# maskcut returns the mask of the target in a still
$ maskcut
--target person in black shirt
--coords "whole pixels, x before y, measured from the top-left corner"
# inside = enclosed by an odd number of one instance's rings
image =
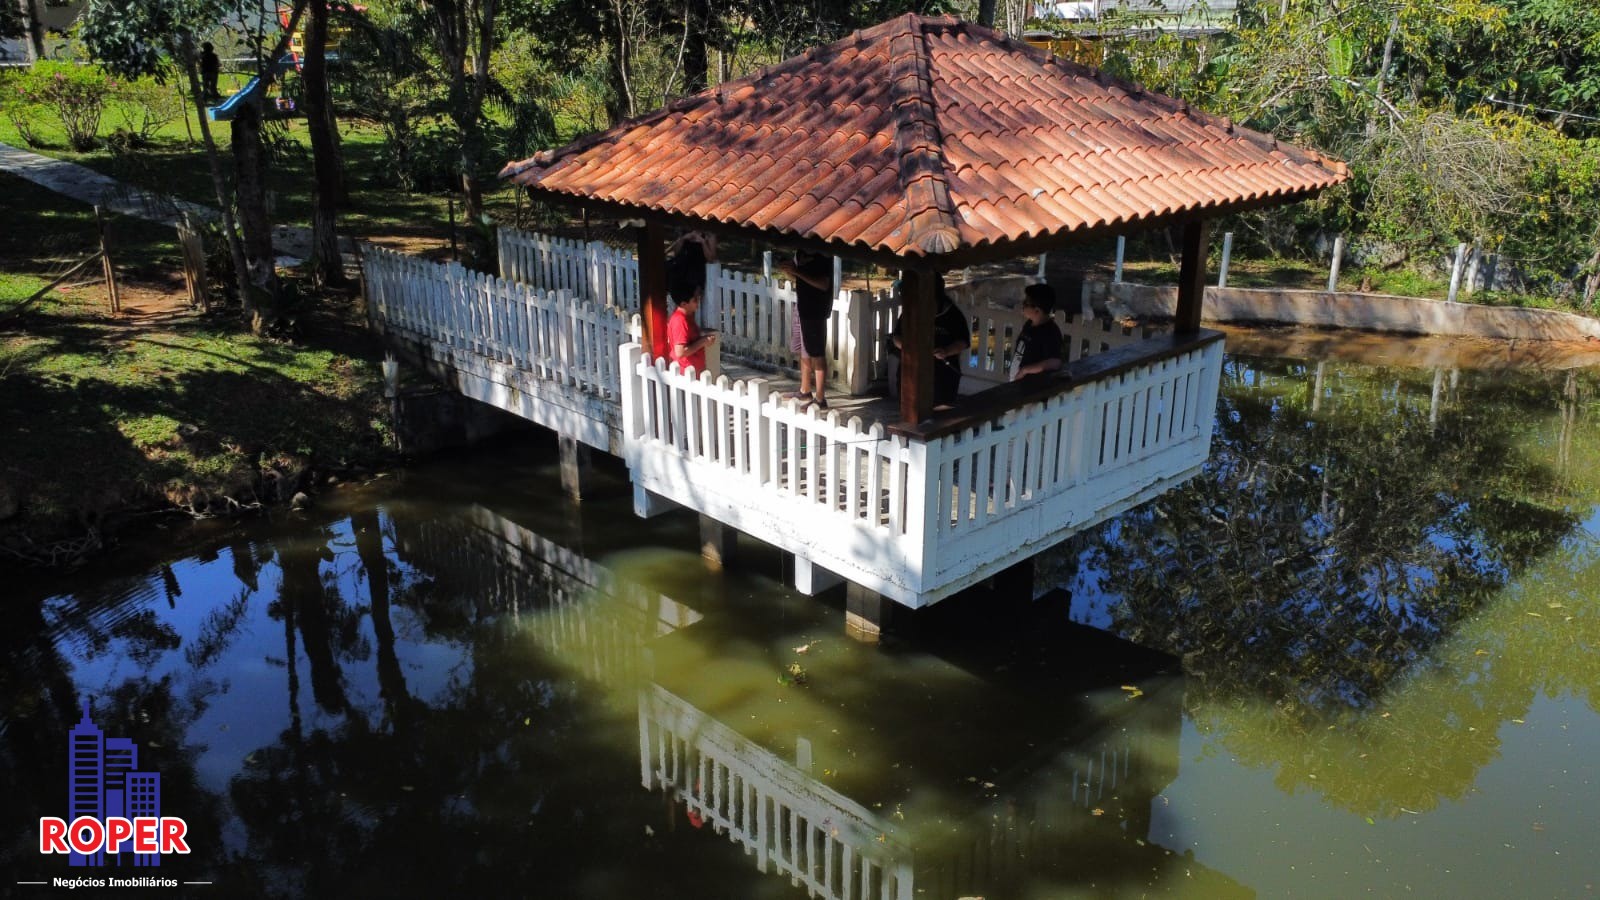
[[[828,258],[821,254],[806,250],[797,250],[791,262],[783,263],[780,270],[794,280],[796,296],[795,314],[800,336],[800,386],[796,398],[804,402],[814,401],[819,409],[827,410],[826,389],[827,364],[826,359],[826,330],[832,307],[832,268]]]
[[[207,101],[220,98],[218,83],[220,71],[220,61],[210,42],[204,42],[202,46],[202,50],[199,63],[203,90]]]
[[[1026,377],[1044,375],[1059,370],[1062,365],[1062,333],[1051,315],[1055,299],[1053,289],[1047,284],[1039,283],[1026,286],[1022,307],[1025,322],[1017,337],[1015,347],[1015,365],[1011,380],[1015,381]]]

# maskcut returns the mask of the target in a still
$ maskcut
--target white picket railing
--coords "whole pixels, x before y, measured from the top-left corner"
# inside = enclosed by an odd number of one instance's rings
[[[597,303],[637,313],[640,301],[638,263],[634,253],[596,241],[584,242],[501,227],[498,233],[501,276],[548,290],[566,290]],[[795,294],[792,282],[726,268],[712,262],[707,265],[706,289],[699,315],[701,326],[721,331],[720,352],[756,365],[797,372],[798,356],[791,348],[791,328]],[[893,300],[857,292],[842,292],[835,298],[827,330],[827,358],[830,383],[852,393],[862,393],[884,370],[875,364],[884,332],[874,327],[872,312]]]
[[[930,578],[958,575],[973,560],[1014,546],[1018,534],[1037,534],[1040,520],[1083,527],[1085,513],[1139,502],[1141,489],[1198,466],[1206,460],[1214,421],[1222,354],[1219,340],[1081,386],[956,434],[940,438],[928,448],[929,509],[936,511],[924,526],[930,528]],[[1019,529],[1005,527],[1010,520],[1031,513],[1033,521]]]
[[[1002,383],[1009,381],[1017,337],[1026,321],[1020,309],[961,299],[957,299],[956,304],[965,314],[974,334],[974,350],[962,358],[963,375],[986,383]],[[1068,363],[1102,352],[1141,341],[1166,329],[1159,326],[1138,325],[1126,327],[1107,317],[1086,318],[1079,312],[1070,313],[1059,309],[1052,315],[1063,335],[1063,362]]]
[[[701,821],[753,855],[760,871],[786,875],[811,896],[837,900],[910,900],[914,896],[912,851],[891,836],[893,829],[865,809],[656,684],[640,694],[639,723],[642,780],[646,789],[668,791]]]
[[[622,312],[579,300],[567,291],[550,292],[469,270],[457,264],[438,264],[371,246],[364,251],[364,266],[372,315],[386,327],[440,351],[468,360],[503,364],[534,376],[614,400],[620,396],[620,373],[616,365],[616,348],[631,338],[629,324]]]
[[[1202,464],[1209,450],[1221,361],[1220,338],[1082,385],[976,426],[923,443],[887,433],[881,424],[796,408],[771,394],[763,382],[693,377],[647,361],[637,344],[623,347],[622,430],[636,487],[695,508],[849,579],[913,606],[931,602],[1021,553],[1030,555],[1080,528],[1141,501]]]
[[[498,254],[501,279],[533,285],[544,290],[566,290],[589,301],[615,307],[631,313],[638,312],[640,307],[640,291],[637,259],[630,251],[612,247],[600,241],[585,242],[502,227],[498,229]]]

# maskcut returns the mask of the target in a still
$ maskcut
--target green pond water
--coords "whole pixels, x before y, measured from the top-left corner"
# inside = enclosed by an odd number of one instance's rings
[[[1426,369],[1234,354],[1227,359],[1211,463],[1192,482],[1039,557],[1036,602],[985,589],[897,619],[880,646],[846,637],[841,592],[807,599],[786,588],[783,556],[746,540],[729,571],[711,573],[700,560],[693,516],[633,517],[624,470],[602,463],[582,508],[561,499],[553,440],[523,438],[325,494],[316,509],[243,523],[145,529],[114,557],[80,573],[12,580],[0,642],[0,896],[60,892],[19,882],[78,876],[161,876],[194,883],[175,890],[204,897],[1143,897],[1597,897],[1600,882],[1600,372]],[[76,867],[38,852],[39,817],[68,815],[68,737],[86,702],[103,733],[136,741],[142,769],[160,772],[162,814],[186,819],[192,852],[153,869]]]

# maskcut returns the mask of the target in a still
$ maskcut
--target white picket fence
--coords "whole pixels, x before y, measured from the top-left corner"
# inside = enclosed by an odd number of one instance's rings
[[[581,298],[635,313],[641,308],[637,259],[630,251],[611,247],[600,240],[587,242],[502,227],[498,231],[498,253],[500,277],[505,280],[529,284],[548,291],[566,290]]]
[[[1130,507],[1195,471],[1208,455],[1221,365],[1220,338],[1098,380],[968,429],[923,443],[885,432],[883,424],[793,408],[760,382],[691,377],[647,360],[638,345],[623,347],[622,428],[635,487],[695,508],[839,575],[912,606],[931,602],[1109,515]]]
[[[973,327],[974,350],[962,358],[963,375],[987,383],[1003,383],[1009,381],[1017,339],[1026,320],[1020,310],[992,304],[979,304],[957,300],[957,305],[966,315]],[[1063,363],[1069,363],[1099,353],[1144,340],[1165,330],[1162,326],[1137,325],[1126,327],[1107,317],[1086,318],[1079,312],[1066,312],[1058,309],[1052,315],[1063,335]]]
[[[501,227],[498,233],[501,278],[527,283],[546,290],[567,290],[592,302],[638,313],[640,301],[638,266],[635,254],[595,241],[585,242]],[[798,356],[791,348],[791,328],[795,296],[792,281],[737,271],[711,262],[707,267],[706,292],[698,315],[702,327],[719,330],[721,352],[756,366],[798,372]],[[827,359],[830,383],[852,394],[864,393],[872,380],[883,377],[881,337],[892,322],[880,313],[885,306],[893,307],[893,297],[885,293],[841,291],[834,301],[827,329]]]
[[[617,347],[631,339],[629,322],[621,311],[582,301],[566,290],[550,292],[469,270],[457,264],[437,264],[372,246],[364,250],[364,266],[372,315],[386,327],[456,357],[505,365],[543,379],[615,400],[620,397],[620,373],[616,365]]]
[[[699,819],[753,856],[760,871],[785,875],[810,896],[838,900],[912,900],[914,875],[911,849],[892,836],[893,829],[864,808],[656,684],[640,694],[639,722],[642,781],[646,789],[668,791]]]

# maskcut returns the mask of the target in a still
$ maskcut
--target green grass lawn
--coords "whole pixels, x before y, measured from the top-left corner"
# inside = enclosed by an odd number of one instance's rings
[[[56,541],[81,536],[131,511],[172,506],[216,513],[261,499],[276,499],[276,484],[293,482],[297,472],[373,464],[386,458],[387,421],[376,347],[347,306],[327,302],[307,324],[305,344],[287,344],[254,338],[231,316],[174,315],[151,319],[108,316],[101,287],[68,287],[21,311],[17,305],[92,246],[93,216],[89,208],[15,178],[0,174],[0,190],[15,228],[0,232],[0,418],[7,436],[0,444],[0,495],[18,498],[21,507],[0,523],[0,565]],[[113,227],[129,266],[160,266],[165,255],[177,255],[170,229],[121,219]],[[162,298],[160,284],[140,287],[147,297]]]
[[[0,116],[0,142],[73,162],[149,190],[214,207],[218,202],[197,129],[190,135],[181,121],[166,124],[149,146],[121,153],[106,145],[84,154],[70,149],[59,124],[47,118],[35,123],[34,131],[46,145],[28,149],[12,124]],[[443,194],[414,194],[384,183],[381,134],[376,128],[351,120],[341,122],[342,145],[351,203],[341,214],[340,225],[343,232],[363,239],[376,237],[433,240],[448,245],[449,199]],[[310,225],[312,184],[309,140],[303,119],[288,118],[273,127],[275,149],[267,187],[272,193],[274,220],[282,224]],[[491,214],[510,219],[514,204],[511,188],[496,181],[489,184],[484,203]],[[210,123],[223,158],[224,172],[231,182],[230,125],[225,121]]]

